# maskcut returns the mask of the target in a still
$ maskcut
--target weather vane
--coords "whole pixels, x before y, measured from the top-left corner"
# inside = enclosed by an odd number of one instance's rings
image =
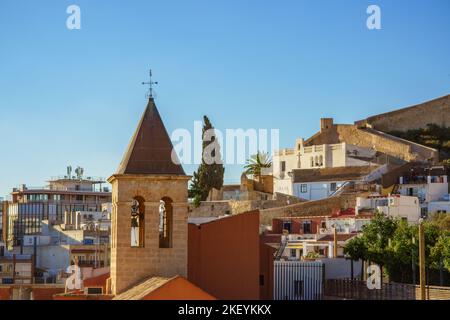
[[[158,84],[158,82],[153,82],[152,79],[152,71],[150,68],[149,73],[149,82],[142,82],[142,85],[149,85],[149,90],[147,96],[149,98],[153,98],[153,85]]]

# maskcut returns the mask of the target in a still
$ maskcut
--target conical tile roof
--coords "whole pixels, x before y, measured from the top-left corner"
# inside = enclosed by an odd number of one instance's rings
[[[152,97],[150,97],[146,108],[140,120],[136,130],[126,151],[116,174],[139,174],[162,175],[186,175],[181,165],[172,161],[172,154],[173,146],[156,106]],[[179,162],[177,158],[175,154],[175,159]]]

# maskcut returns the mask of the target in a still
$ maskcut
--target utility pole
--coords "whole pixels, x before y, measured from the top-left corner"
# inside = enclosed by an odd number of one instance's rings
[[[338,250],[337,245],[338,245],[337,236],[337,228],[335,224],[334,229],[334,244],[333,248],[334,252],[333,251],[334,255],[333,253],[334,258],[337,258],[338,254]]]
[[[412,269],[412,282],[415,286],[416,284],[416,263],[414,257],[414,252],[415,238],[413,235],[412,240],[412,246],[413,244],[411,251]]]
[[[426,279],[425,264],[425,240],[423,223],[423,219],[419,219],[419,262],[420,284],[420,289],[421,295],[420,299],[422,300],[426,300],[426,294],[425,283]]]

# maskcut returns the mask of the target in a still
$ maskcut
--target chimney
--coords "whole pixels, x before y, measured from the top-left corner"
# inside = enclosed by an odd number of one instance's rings
[[[78,230],[80,229],[81,217],[81,213],[79,212],[75,212],[75,219],[76,219],[75,223],[76,227],[74,227]]]
[[[322,132],[326,130],[331,129],[333,126],[333,118],[321,118],[320,121],[320,131]]]

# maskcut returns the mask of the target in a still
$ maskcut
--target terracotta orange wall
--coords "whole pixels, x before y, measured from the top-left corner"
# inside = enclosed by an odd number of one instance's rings
[[[89,295],[80,294],[76,295],[58,295],[54,296],[53,300],[110,300],[114,297],[111,295]]]
[[[325,220],[325,217],[319,217],[315,218],[313,217],[309,217],[307,218],[285,218],[287,219],[285,220],[290,220],[291,222],[291,233],[294,234],[303,234],[302,225],[304,221],[311,221],[311,233],[315,234],[320,226],[321,222]],[[277,234],[281,234],[283,230],[283,222],[285,219],[274,219],[272,221],[272,233]]]
[[[57,294],[64,293],[65,289],[63,288],[34,288],[32,289],[33,295],[33,299],[36,300],[53,300],[53,295]]]
[[[260,272],[259,233],[259,210],[246,213],[239,214],[224,218],[200,225],[189,224],[188,233],[188,280],[195,284],[218,299],[234,300],[259,299],[259,276]]]
[[[3,287],[5,288],[0,288],[0,300],[10,300],[10,298],[12,293],[12,289],[9,287]]]
[[[103,293],[106,293],[106,286],[107,280],[110,276],[110,274],[109,272],[98,276],[86,279],[83,282],[85,288],[90,287],[102,287],[103,291]]]
[[[268,245],[270,243],[280,243],[281,239],[281,235],[277,234],[262,234],[260,237],[260,272],[263,279],[263,285],[260,286],[260,300],[273,300],[273,266],[274,256],[276,249]]]
[[[191,283],[182,277],[178,277],[170,281],[164,285],[147,295],[143,300],[215,300],[215,298],[201,289]]]

